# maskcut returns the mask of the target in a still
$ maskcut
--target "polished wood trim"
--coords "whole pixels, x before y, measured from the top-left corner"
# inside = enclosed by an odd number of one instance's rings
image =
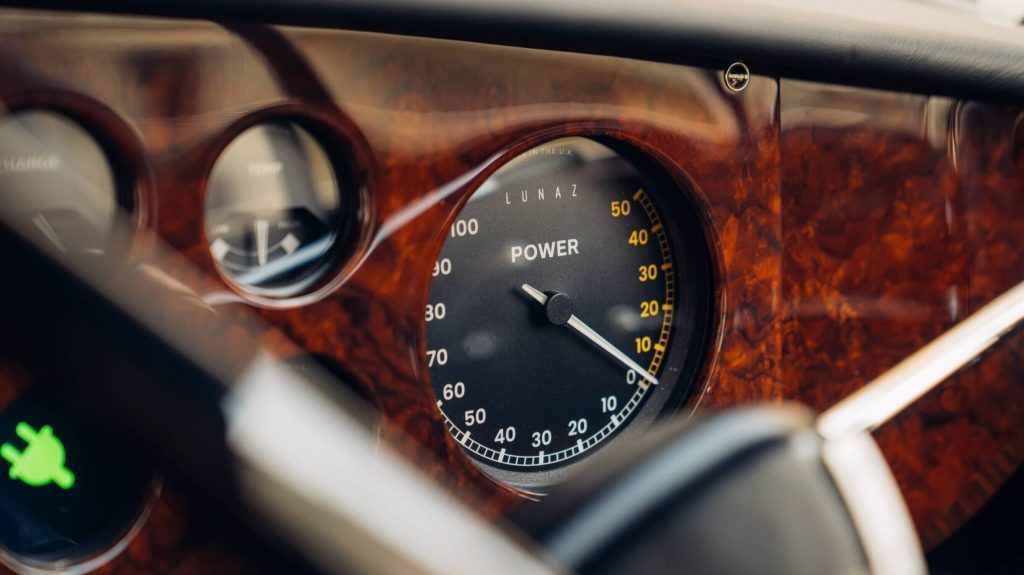
[[[259,314],[307,351],[333,367],[382,412],[380,435],[415,457],[425,445],[437,460],[417,460],[426,472],[490,516],[501,516],[529,497],[492,481],[478,470],[444,430],[424,365],[424,309],[433,265],[447,227],[477,185],[517,153],[546,140],[572,134],[613,138],[650,156],[681,184],[680,193],[701,211],[703,231],[711,247],[715,292],[713,343],[681,417],[695,411],[761,402],[798,401],[822,410],[851,392],[1018,280],[1024,269],[1017,253],[1024,181],[1019,110],[912,95],[784,81],[759,76],[739,95],[723,88],[720,71],[610,58],[381,35],[309,29],[221,28],[211,23],[115,17],[76,18],[9,11],[0,42],[0,99],[26,89],[71,93],[109,108],[132,133],[153,183],[141,195],[149,226],[214,282],[200,295],[224,313],[237,308]],[[279,114],[309,115],[332,131],[362,193],[361,230],[348,259],[316,293],[286,301],[257,301],[220,282],[201,230],[202,188],[214,155],[240,126]],[[937,543],[975,511],[1022,460],[1021,431],[1007,423],[1022,413],[1016,341],[962,375],[878,435],[927,544]],[[0,398],[17,393],[11,377],[0,385]]]
[[[1024,199],[1013,159],[1012,128],[1017,111],[974,103],[956,103],[943,99],[789,82],[783,86],[783,206],[785,266],[784,396],[822,410],[875,377],[1024,278],[1024,260],[1019,249]],[[975,512],[1024,459],[1024,395],[1016,385],[1024,374],[1020,338],[1004,343],[980,363],[961,372],[876,434],[901,487],[926,547],[939,543]]]

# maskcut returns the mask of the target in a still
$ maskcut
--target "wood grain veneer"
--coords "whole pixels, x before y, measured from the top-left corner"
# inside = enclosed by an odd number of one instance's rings
[[[939,98],[784,81],[756,75],[743,93],[725,91],[718,70],[444,41],[298,28],[221,27],[211,23],[110,17],[67,17],[5,10],[0,31],[0,99],[24,101],[59,89],[102,104],[127,125],[139,147],[135,164],[144,182],[145,223],[201,270],[216,278],[202,227],[203,184],[215,154],[239,128],[261,118],[300,117],[332,135],[326,141],[357,183],[363,226],[349,257],[311,294],[285,302],[247,299],[222,281],[201,295],[226,312],[234,307],[255,311],[306,350],[336,368],[382,411],[382,440],[426,446],[438,462],[420,460],[425,471],[490,515],[502,515],[525,496],[495,483],[479,472],[444,430],[425,369],[423,312],[433,265],[448,225],[476,186],[507,159],[545,140],[574,134],[616,138],[650,155],[687,188],[688,200],[699,207],[714,258],[716,333],[696,390],[681,412],[792,399],[823,410],[1024,277],[1021,249],[1024,197],[1019,110]],[[1014,340],[936,392],[878,434],[926,543],[940,542],[986,500],[1024,457],[1024,389],[1019,384],[1021,342]],[[187,557],[202,548],[138,544],[155,562],[186,556],[174,572],[191,573]],[[180,533],[182,509],[153,514],[154,533]],[[0,401],[17,393],[10,371],[0,370]],[[106,573],[136,573],[139,567],[117,562]]]

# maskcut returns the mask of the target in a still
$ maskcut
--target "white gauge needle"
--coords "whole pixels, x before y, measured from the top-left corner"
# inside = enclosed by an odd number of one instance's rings
[[[624,353],[615,347],[606,339],[595,331],[575,315],[571,314],[565,324],[612,357],[654,385],[659,383],[657,379]],[[549,298],[546,294],[528,284],[524,284],[520,287],[524,292],[541,305],[546,305]]]
[[[37,213],[32,219],[32,221],[43,234],[62,252],[67,252],[68,250],[65,244],[42,213]]]
[[[266,265],[268,261],[269,241],[269,220],[259,219],[255,221],[255,229],[257,240],[257,255],[258,265],[262,266]]]

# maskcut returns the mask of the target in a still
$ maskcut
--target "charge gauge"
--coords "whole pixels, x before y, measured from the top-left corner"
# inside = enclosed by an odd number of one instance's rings
[[[275,121],[258,124],[245,130],[226,146],[212,168],[205,196],[205,228],[210,252],[221,274],[241,291],[260,296],[287,297],[311,290],[339,260],[339,251],[351,228],[357,209],[356,194],[346,193],[346,174],[321,142],[308,129],[293,121]]]

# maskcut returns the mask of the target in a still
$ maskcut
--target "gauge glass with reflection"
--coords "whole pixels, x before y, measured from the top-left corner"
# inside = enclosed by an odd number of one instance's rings
[[[41,240],[54,246],[61,252],[96,255],[102,255],[110,248],[123,202],[127,204],[128,190],[121,190],[112,164],[100,143],[89,131],[72,119],[58,112],[40,109],[26,109],[0,117],[0,200],[10,212]]]
[[[425,314],[427,334],[426,360],[438,406],[453,437],[486,472],[510,484],[533,488],[556,482],[571,465],[622,435],[641,431],[659,414],[677,405],[694,377],[707,324],[709,286],[707,249],[695,213],[684,198],[680,187],[652,162],[632,152],[629,160],[609,143],[571,137],[537,147],[513,159],[480,186],[448,229],[442,251],[433,267],[433,279]]]
[[[309,130],[292,121],[273,121],[250,127],[228,144],[212,168],[205,198],[205,226],[210,252],[220,272],[233,284],[245,292],[275,297],[294,295],[312,287],[335,259],[337,244],[345,221],[344,214],[351,211],[352,206],[344,205],[340,176],[328,153]]]

